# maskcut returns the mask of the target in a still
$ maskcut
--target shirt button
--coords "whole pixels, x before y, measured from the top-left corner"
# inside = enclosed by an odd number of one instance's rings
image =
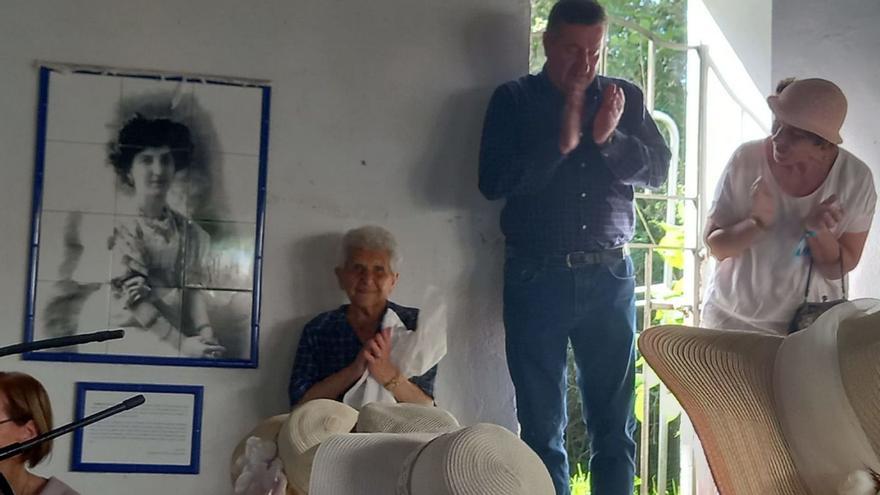
[[[585,230],[587,229],[587,225],[582,225],[581,228],[581,230]]]
[[[586,163],[585,162],[581,162],[580,165],[581,168],[585,168],[586,167]]]
[[[580,195],[581,198],[586,198],[587,194],[584,192],[583,191]]]

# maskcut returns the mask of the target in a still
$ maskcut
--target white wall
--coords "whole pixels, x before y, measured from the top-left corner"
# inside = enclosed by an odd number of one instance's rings
[[[833,2],[822,0],[774,0],[773,5],[773,80],[789,76],[804,77],[821,77],[834,81],[842,88],[849,101],[849,110],[842,134],[844,139],[843,146],[867,163],[874,173],[875,186],[880,185],[880,142],[878,138],[877,117],[880,113],[880,93],[877,88],[880,74],[880,4],[875,0],[848,0]],[[880,250],[880,217],[876,216],[860,266],[852,276],[852,295],[863,297],[880,297],[876,282],[880,277],[880,262],[876,255]]]
[[[503,239],[497,226],[499,205],[483,201],[476,189],[479,133],[488,96],[494,85],[527,71],[528,0],[481,0],[261,1],[207,0],[142,2],[137,0],[3,0],[0,18],[0,116],[0,215],[3,237],[0,241],[0,345],[17,342],[22,335],[37,97],[35,59],[271,79],[273,88],[261,339],[259,369],[247,370],[21,362],[8,357],[3,367],[30,371],[48,386],[59,424],[71,420],[74,381],[106,381],[205,384],[201,474],[196,476],[69,474],[70,437],[57,441],[54,456],[42,472],[59,475],[85,494],[228,493],[227,459],[237,440],[261,418],[287,410],[286,383],[301,325],[310,317],[343,301],[331,278],[339,231],[368,222],[386,224],[397,235],[404,258],[397,302],[418,305],[428,285],[436,285],[449,306],[449,355],[440,368],[438,400],[466,422],[487,421],[514,426],[512,391],[505,366],[500,310]]]
[[[702,0],[710,12],[745,66],[752,79],[762,93],[769,94],[772,87],[771,74],[771,53],[769,48],[771,43],[771,0]]]

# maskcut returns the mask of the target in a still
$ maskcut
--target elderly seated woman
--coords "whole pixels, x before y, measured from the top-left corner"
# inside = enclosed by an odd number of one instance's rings
[[[391,360],[392,332],[382,324],[389,310],[393,311],[408,330],[417,330],[419,309],[397,305],[388,299],[400,276],[395,270],[396,242],[388,230],[375,226],[366,226],[347,232],[343,239],[343,263],[334,270],[340,287],[346,294],[350,303],[333,310],[322,313],[307,323],[301,336],[289,384],[289,397],[291,406],[321,398],[342,400],[347,391],[361,379],[366,372],[389,392],[397,402],[433,404],[433,389],[437,370],[436,363],[420,376],[402,376],[399,367]]]

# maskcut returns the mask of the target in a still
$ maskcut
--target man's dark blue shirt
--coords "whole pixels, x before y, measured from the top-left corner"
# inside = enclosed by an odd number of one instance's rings
[[[627,81],[598,76],[586,90],[583,136],[578,147],[566,156],[558,150],[564,97],[543,72],[503,84],[495,90],[488,108],[483,129],[480,158],[479,187],[484,196],[490,200],[507,198],[501,217],[501,226],[507,245],[523,251],[539,254],[563,254],[576,251],[597,251],[620,246],[630,241],[634,232],[634,186],[659,187],[666,179],[671,153],[644,105],[644,98],[640,89]],[[600,147],[593,142],[591,126],[599,106],[604,87],[612,83],[621,88],[625,96],[625,107],[617,128],[608,142]]]

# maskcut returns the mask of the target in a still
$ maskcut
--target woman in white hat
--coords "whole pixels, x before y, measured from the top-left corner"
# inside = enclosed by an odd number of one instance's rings
[[[859,159],[840,146],[842,139],[839,132],[847,112],[847,101],[842,91],[832,82],[821,79],[782,80],[776,94],[766,99],[774,114],[773,135],[767,139],[745,143],[736,150],[721,177],[707,222],[705,242],[719,263],[707,289],[701,325],[711,328],[754,330],[784,334],[807,290],[811,300],[840,299],[845,275],[856,267],[862,254],[874,213],[876,194],[870,169]]]
[[[433,405],[433,388],[437,370],[435,361],[418,376],[406,376],[392,359],[392,332],[385,324],[390,313],[410,332],[418,329],[419,309],[401,306],[388,300],[400,276],[394,269],[397,256],[396,243],[389,231],[377,226],[366,226],[347,232],[343,239],[343,261],[335,270],[340,287],[347,295],[350,303],[319,315],[306,324],[300,340],[289,384],[289,399],[292,406],[320,398],[341,400],[353,385],[361,383],[365,373],[387,391],[389,400]],[[445,353],[445,340],[442,347]]]

